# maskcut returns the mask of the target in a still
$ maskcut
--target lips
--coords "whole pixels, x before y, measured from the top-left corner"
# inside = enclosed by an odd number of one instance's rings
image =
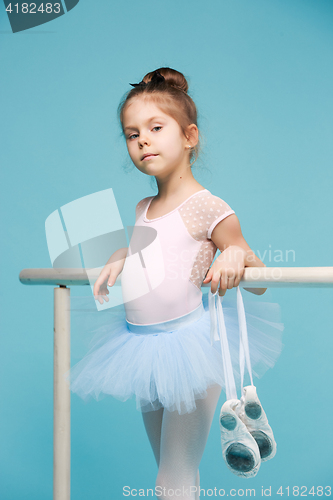
[[[148,153],[144,155],[143,155],[141,159],[142,160],[146,159],[146,158],[148,159],[150,157],[154,157],[158,155],[156,154]]]

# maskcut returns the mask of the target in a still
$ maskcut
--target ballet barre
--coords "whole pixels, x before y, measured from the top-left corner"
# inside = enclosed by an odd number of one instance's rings
[[[62,375],[70,369],[70,286],[90,286],[90,282],[98,278],[101,269],[89,270],[89,278],[86,270],[78,268],[52,268],[48,269],[25,269],[20,272],[19,279],[22,284],[29,285],[55,285],[54,292],[54,350],[53,415],[53,500],[70,500],[70,388]],[[246,267],[239,286],[243,288],[321,287],[333,287],[333,267]],[[113,286],[121,286],[121,275],[120,273]],[[211,283],[206,283],[201,288],[211,287]]]

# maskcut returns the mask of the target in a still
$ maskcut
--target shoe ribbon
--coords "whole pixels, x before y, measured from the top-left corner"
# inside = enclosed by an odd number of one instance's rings
[[[250,356],[247,327],[246,321],[245,310],[242,295],[239,286],[237,288],[237,308],[239,327],[240,344],[239,351],[239,360],[241,379],[241,394],[243,394],[243,385],[244,377],[245,361],[252,386],[253,386],[252,370]]]
[[[212,346],[214,341],[220,340],[226,390],[227,400],[232,399],[237,399],[237,394],[230,353],[222,305],[223,297],[218,296],[218,289],[213,295],[210,290],[208,299],[209,303],[210,321],[210,340]],[[237,286],[237,309],[239,328],[239,360],[241,379],[241,393],[243,393],[244,370],[246,364],[252,385],[253,385],[252,372],[249,349],[247,328],[244,305],[239,286]]]

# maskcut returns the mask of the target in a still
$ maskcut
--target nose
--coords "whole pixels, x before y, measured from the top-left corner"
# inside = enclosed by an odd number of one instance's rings
[[[139,146],[142,147],[145,145],[149,145],[149,141],[148,137],[144,134],[141,134],[138,140]]]

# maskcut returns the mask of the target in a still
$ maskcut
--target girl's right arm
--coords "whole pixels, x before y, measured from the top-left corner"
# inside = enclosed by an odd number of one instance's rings
[[[107,303],[109,300],[107,296],[109,293],[107,286],[113,286],[118,276],[123,268],[128,250],[127,246],[118,250],[112,255],[101,272],[98,278],[95,283],[93,291],[95,299],[97,300],[103,305],[103,298]],[[147,202],[151,197],[147,197],[142,200],[136,205],[135,214],[135,218],[137,222],[139,214],[145,209]]]
[[[107,303],[109,300],[107,296],[109,293],[107,286],[113,286],[118,276],[121,272],[123,268],[127,253],[128,247],[119,249],[115,252],[112,255],[104,267],[94,285],[93,293],[96,301],[97,300],[103,305],[103,298]]]

